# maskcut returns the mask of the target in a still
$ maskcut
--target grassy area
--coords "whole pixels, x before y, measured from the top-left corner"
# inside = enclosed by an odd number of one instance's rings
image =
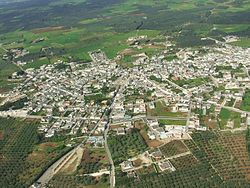
[[[41,58],[36,60],[33,62],[31,62],[27,64],[24,66],[23,67],[24,69],[33,68],[37,69],[41,67],[43,65],[51,64],[49,60],[45,57],[46,58]]]
[[[215,24],[214,26],[215,28],[224,32],[229,33],[237,32],[248,29],[248,28],[250,25],[248,24]]]
[[[192,87],[196,87],[206,83],[210,81],[210,79],[208,78],[196,78],[194,79],[182,80],[178,80],[174,81],[177,85],[182,86],[180,87],[187,85],[185,86]]]
[[[177,59],[179,58],[174,54],[170,54],[172,55],[167,55],[164,59],[168,61],[171,61]]]
[[[246,48],[249,48],[250,46],[250,38],[242,38],[238,41],[230,43],[233,45],[234,45]]]
[[[10,81],[8,81],[8,77],[12,75],[12,73],[16,72],[16,71],[20,70],[16,65],[0,60],[0,92],[5,92],[10,90],[17,85],[15,84],[17,83]]]
[[[241,119],[240,113],[230,111],[226,109],[222,108],[220,113],[219,116],[220,121],[219,122],[220,128],[225,129],[223,128],[227,128],[226,126],[228,122],[229,121],[233,121],[234,123],[234,128],[238,128],[240,127]]]
[[[162,119],[158,120],[160,124],[165,125],[186,125],[186,121],[184,120],[167,120]]]
[[[171,108],[167,107],[163,101],[159,101],[155,103],[155,109],[147,109],[147,114],[150,116],[158,116],[175,117],[184,117],[188,114],[184,113],[178,112],[171,112]]]

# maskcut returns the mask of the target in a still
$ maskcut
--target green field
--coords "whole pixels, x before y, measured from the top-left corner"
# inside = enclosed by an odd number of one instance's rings
[[[242,47],[247,48],[249,48],[250,46],[250,38],[241,38],[239,41],[233,42],[231,44]]]
[[[20,70],[17,66],[7,62],[5,62],[1,60],[0,61],[0,93],[3,92],[5,92],[10,90],[17,84],[13,81],[8,81],[9,76],[13,75],[11,74],[13,73],[19,70]]]
[[[220,119],[219,124],[221,129],[227,128],[226,127],[226,126],[228,122],[229,121],[233,121],[234,123],[234,128],[239,128],[240,126],[241,121],[241,117],[240,113],[230,111],[226,109],[222,108],[220,113],[219,116]]]
[[[23,68],[37,68],[41,65],[48,64],[48,60],[40,59],[41,55],[40,50],[45,47],[50,47],[53,54],[49,63],[54,63],[57,59],[81,61],[89,61],[88,52],[99,48],[106,52],[109,58],[114,58],[118,52],[128,48],[128,44],[125,42],[128,37],[137,35],[147,35],[150,37],[156,36],[161,33],[169,35],[173,37],[173,42],[179,46],[190,47],[205,45],[211,45],[210,41],[201,41],[199,38],[214,35],[211,29],[215,27],[218,30],[225,33],[236,34],[243,37],[239,42],[233,44],[249,48],[249,23],[247,19],[249,16],[250,3],[245,1],[240,1],[228,0],[229,1],[199,0],[185,1],[161,0],[156,1],[148,0],[144,1],[140,0],[132,1],[133,0],[117,1],[109,0],[100,2],[96,0],[91,1],[87,0],[82,1],[78,0],[68,1],[70,0],[47,2],[37,1],[33,3],[29,0],[19,2],[26,6],[19,8],[15,3],[3,4],[0,16],[0,42],[7,49],[12,48],[23,47],[29,50],[30,54],[24,58],[28,62],[34,61],[34,63],[27,64]],[[145,52],[150,56],[158,52],[158,49],[146,48],[137,52]],[[42,42],[34,43],[32,42],[39,38],[44,38]],[[125,58],[121,65],[127,67],[126,62],[129,60]],[[165,58],[171,60],[177,57],[170,55]],[[32,15],[27,14],[33,10]],[[177,33],[182,30],[182,35]],[[67,12],[67,14],[62,14],[62,12]],[[13,18],[12,14],[17,14]],[[40,16],[43,20],[39,20]],[[136,30],[140,30],[138,34]],[[7,68],[5,72],[9,72]]]
[[[186,125],[186,121],[184,120],[168,120],[160,119],[159,122],[160,124],[167,125],[183,125],[181,126]]]
[[[171,108],[167,107],[165,103],[163,101],[159,101],[155,103],[155,109],[147,109],[147,114],[150,116],[158,116],[175,117],[186,117],[187,115],[186,113],[178,112],[173,112],[172,113]]]
[[[196,87],[206,83],[210,81],[210,79],[208,78],[196,78],[194,79],[182,80],[178,80],[174,81],[177,85],[181,86],[181,87],[186,85],[188,88],[191,87]]]

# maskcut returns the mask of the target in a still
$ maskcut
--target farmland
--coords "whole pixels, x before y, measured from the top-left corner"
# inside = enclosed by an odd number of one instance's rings
[[[88,174],[92,173],[97,172],[100,170],[104,169],[108,167],[107,163],[107,159],[106,154],[104,149],[95,149],[89,150],[91,149],[86,149],[83,154],[81,163],[79,167],[78,166],[79,172],[79,173]]]
[[[249,186],[248,179],[249,181],[249,170],[250,162],[248,157],[248,153],[246,149],[246,142],[244,133],[233,134],[229,133],[208,132],[197,132],[192,134],[193,140],[187,140],[185,143],[193,154],[195,156],[189,155],[183,156],[175,159],[171,159],[172,164],[176,167],[176,171],[169,173],[159,174],[155,172],[144,174],[139,174],[141,180],[135,182],[133,178],[119,177],[118,182],[118,187],[167,187],[165,186],[174,187],[216,187],[220,186],[231,187],[239,187],[237,186],[245,187]]]
[[[116,164],[118,164],[125,160],[135,156],[147,150],[147,146],[143,138],[140,134],[138,129],[133,129],[125,135],[120,135],[114,136],[116,135],[111,135],[108,140],[108,142],[112,155],[113,159]]]
[[[87,186],[93,188],[101,187],[105,188],[108,187],[108,175],[104,174],[98,177],[89,176],[88,174],[99,172],[101,170],[107,170],[108,166],[108,162],[105,151],[103,148],[89,148],[85,147],[83,152],[82,159],[81,157],[80,163],[75,170],[69,172],[69,170],[64,170],[59,172],[51,179],[49,183],[49,187],[53,187],[57,188],[62,187],[78,187]]]
[[[28,187],[37,181],[40,176],[51,172],[49,167],[56,165],[55,175],[41,184],[49,183],[48,187],[78,187],[97,188],[108,187],[111,181],[117,187],[132,188],[143,187],[250,187],[249,130],[248,126],[250,106],[249,74],[250,20],[250,3],[246,0],[105,0],[0,0],[0,102],[4,102],[0,107],[0,116],[9,118],[0,118],[0,187]],[[73,156],[64,155],[71,150]],[[18,119],[18,117],[28,117],[31,119]],[[56,161],[62,156],[62,161]],[[76,146],[77,151],[72,150]]]
[[[165,157],[168,157],[180,154],[188,151],[187,147],[181,142],[183,141],[176,140],[174,141],[172,141],[159,148],[162,153]]]
[[[28,166],[27,158],[29,153],[31,153],[34,146],[36,144],[39,142],[39,138],[36,133],[37,125],[34,123],[30,124],[13,120],[0,119],[0,127],[2,136],[1,143],[1,169],[1,187],[24,187],[30,184],[33,178],[34,179],[36,174],[33,174],[33,177],[27,181],[23,181],[20,175],[24,169],[25,170]]]
[[[0,149],[1,157],[0,159],[1,163],[1,178],[0,187],[26,187],[33,183],[33,182],[40,174],[44,170],[48,167],[50,163],[67,150],[63,143],[41,142],[39,134],[37,133],[37,129],[38,123],[34,122],[26,122],[22,120],[6,119],[0,119],[1,145]]]
[[[19,69],[17,66],[7,62],[5,62],[2,60],[0,60],[0,92],[4,92],[8,91],[17,85],[17,83],[13,81],[8,81],[9,76],[16,71],[20,70]]]
[[[180,46],[210,45],[209,41],[201,41],[200,37],[211,36],[215,35],[211,28],[216,28],[219,35],[223,34],[237,34],[243,37],[241,41],[234,44],[247,47],[249,34],[249,24],[246,23],[248,15],[249,3],[245,1],[237,4],[232,1],[224,1],[216,2],[212,0],[202,1],[193,0],[189,2],[157,1],[120,1],[109,0],[104,2],[86,0],[86,1],[39,1],[33,2],[28,0],[23,2],[4,4],[0,16],[1,29],[0,42],[6,49],[23,47],[31,52],[25,59],[32,63],[25,65],[24,68],[37,68],[44,64],[52,63],[60,59],[65,60],[69,59],[77,61],[89,61],[88,52],[99,48],[105,51],[109,58],[115,57],[118,52],[128,48],[128,46],[124,41],[129,37],[134,35],[139,26],[140,30],[138,34],[142,35],[155,36],[161,34],[165,34],[173,36],[173,40]],[[40,50],[45,47],[50,47],[54,54],[49,61],[40,57]],[[149,48],[142,50],[150,54],[158,53],[156,49]],[[171,60],[177,57],[174,55],[170,55],[165,58]],[[36,39],[43,38],[44,40],[37,43],[33,43]],[[27,7],[31,6],[30,10],[37,10],[28,14]],[[194,85],[203,83],[197,80],[192,82]],[[121,62],[121,65],[127,66],[126,59]],[[6,75],[9,76],[8,68],[4,67]],[[183,34],[178,34],[179,30],[183,30]],[[61,14],[67,10],[67,14]],[[90,10],[94,7],[93,11]]]

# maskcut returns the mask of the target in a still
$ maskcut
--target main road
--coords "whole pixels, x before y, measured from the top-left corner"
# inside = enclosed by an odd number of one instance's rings
[[[109,123],[107,123],[105,127],[104,137],[105,141],[105,147],[106,153],[108,157],[110,165],[110,188],[114,188],[115,186],[115,168],[111,153],[108,146],[107,139],[109,128]]]

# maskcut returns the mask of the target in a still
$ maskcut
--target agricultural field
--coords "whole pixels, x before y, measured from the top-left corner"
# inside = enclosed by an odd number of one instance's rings
[[[12,74],[13,73],[20,70],[17,66],[7,62],[4,62],[4,61],[0,59],[0,93],[6,92],[10,90],[15,87],[18,83],[18,82],[13,81],[9,81],[8,79]]]
[[[100,170],[109,168],[108,167],[108,160],[104,149],[99,149],[100,148],[96,149],[85,149],[83,153],[82,159],[80,164],[78,167],[78,173],[83,174],[88,174],[97,172]]]
[[[208,132],[200,133],[198,132],[193,134],[192,137],[195,141],[187,141],[186,143],[198,160],[203,161],[209,161],[214,167],[217,171],[221,178],[226,181],[239,182],[249,181],[249,171],[250,163],[248,155],[246,138],[244,133],[237,133],[233,134],[228,132],[222,133],[216,132],[212,132],[206,131]]]
[[[127,38],[136,34],[152,36],[156,37],[160,34],[173,36],[173,42],[179,46],[183,46],[187,47],[205,45],[212,45],[211,41],[201,41],[200,37],[212,36],[216,37],[228,34],[236,34],[243,37],[240,41],[234,44],[248,47],[249,27],[248,21],[250,5],[247,1],[237,1],[237,4],[234,0],[224,1],[205,0],[201,1],[194,0],[187,2],[175,2],[171,0],[163,1],[164,0],[152,1],[151,0],[143,1],[139,0],[135,1],[128,0],[124,1],[120,0],[116,1],[110,0],[100,2],[97,0],[86,0],[82,1],[76,0],[53,1],[48,0],[44,1],[38,0],[34,2],[30,0],[26,0],[15,3],[11,2],[2,4],[0,19],[1,26],[0,31],[0,43],[7,49],[23,47],[31,52],[24,59],[29,63],[23,68],[37,68],[44,64],[53,63],[58,60],[91,61],[88,52],[98,49],[105,51],[109,58],[115,57],[118,52],[126,49],[130,46],[124,42]],[[52,56],[47,54],[45,59],[41,58],[41,48],[49,47],[53,54]],[[151,48],[146,48],[137,52],[145,52],[150,56],[157,53],[157,49]],[[123,66],[131,66],[131,59],[125,58],[119,63]],[[177,57],[170,54],[165,60],[171,60]],[[40,42],[33,42],[40,38],[44,39]],[[192,84],[199,84],[199,82],[192,82]],[[68,14],[61,14],[66,11]],[[178,33],[182,30],[182,34]]]
[[[53,177],[53,178],[49,183],[48,187],[51,188],[59,188],[63,187],[68,188],[74,187],[79,188],[83,187],[96,188],[107,188],[108,186],[108,176],[104,175],[100,177],[102,178],[97,179],[94,177],[90,176],[72,175],[58,174]]]
[[[197,164],[198,163],[200,162],[191,154],[187,154],[189,155],[182,156],[174,159],[170,159],[170,161],[176,169],[183,169],[191,167]]]
[[[148,146],[147,146],[145,141],[141,135],[138,129],[133,129],[129,131],[131,132],[126,133],[126,135],[110,135],[108,138],[108,144],[115,164],[118,164],[132,157],[136,156],[141,153],[142,153],[147,150]]]
[[[1,140],[0,144],[1,144],[0,150],[1,152],[1,156],[0,161],[1,159],[0,167],[1,173],[1,178],[0,187],[25,187],[32,183],[32,179],[36,178],[37,173],[29,174],[31,177],[30,179],[23,179],[20,175],[26,168],[30,167],[27,159],[29,154],[32,152],[34,146],[39,142],[39,138],[37,132],[36,134],[37,124],[35,123],[27,123],[22,121],[18,121],[11,119],[8,120],[0,118],[0,122]]]
[[[241,38],[239,41],[233,42],[231,44],[245,48],[249,48],[250,46],[250,38],[249,38],[243,37],[245,38]]]
[[[37,132],[38,122],[29,122],[21,120],[7,119],[0,118],[0,123],[0,155],[0,164],[1,176],[0,187],[27,187],[32,184],[35,180],[53,161],[67,150],[67,149],[63,143],[49,142],[42,142],[40,135]]]
[[[192,134],[193,140],[186,140],[185,143],[194,155],[188,155],[173,159],[171,159],[171,163],[176,167],[176,171],[169,173],[159,173],[139,174],[139,180],[135,182],[134,178],[131,178],[119,176],[117,180],[117,186],[120,187],[153,187],[194,187],[249,187],[249,172],[250,162],[248,156],[248,152],[246,148],[246,140],[244,132],[235,134],[229,133],[222,133],[207,131],[205,132],[196,132]]]
[[[177,155],[183,153],[190,151],[188,149],[182,141],[178,140],[173,140],[175,141],[172,141],[168,143],[163,146],[159,147],[159,148],[161,152],[166,158]]]
[[[89,174],[99,172],[99,170],[108,170],[109,164],[108,165],[108,160],[104,149],[102,148],[87,148],[87,147],[83,149],[83,152],[82,157],[79,164],[79,165],[74,162],[74,160],[72,164],[76,167],[71,167],[71,163],[66,170],[63,166],[63,170],[61,170],[51,179],[49,183],[49,187],[53,188],[66,187],[83,187],[99,188],[99,187],[103,188],[107,188],[108,186],[109,179],[109,175],[104,174],[100,176],[96,177],[93,177],[87,174]],[[73,169],[69,173],[69,168]]]

